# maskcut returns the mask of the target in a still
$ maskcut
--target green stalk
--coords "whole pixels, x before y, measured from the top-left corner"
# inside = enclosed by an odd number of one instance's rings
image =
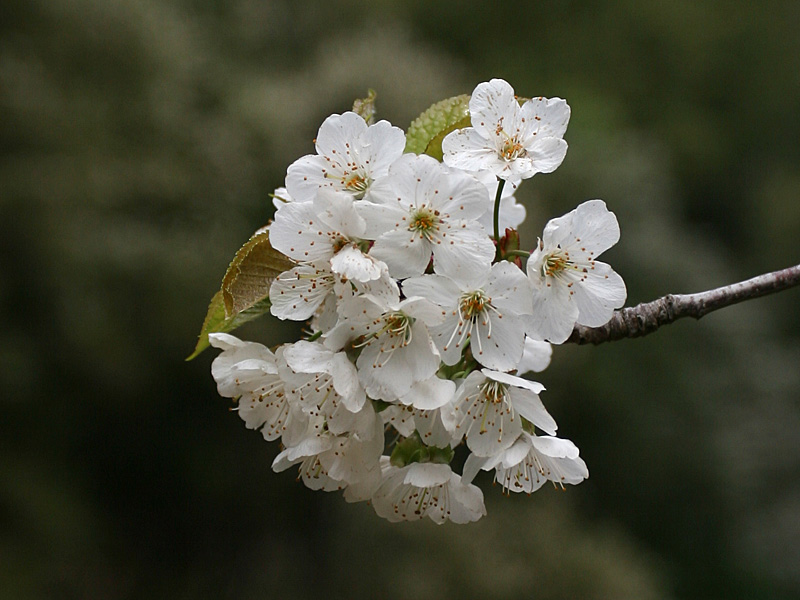
[[[499,179],[495,200],[493,220],[494,230],[494,236],[496,243],[496,253],[495,262],[499,262],[502,258],[500,242],[499,222],[500,202],[503,189],[505,184],[505,179]]]

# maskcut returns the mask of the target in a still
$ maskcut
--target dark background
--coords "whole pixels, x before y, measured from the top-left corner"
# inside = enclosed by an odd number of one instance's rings
[[[403,128],[431,103],[502,76],[523,96],[562,96],[572,107],[567,159],[557,172],[529,180],[517,195],[530,209],[522,240],[530,247],[546,221],[591,198],[603,198],[620,219],[623,239],[606,257],[627,281],[630,305],[669,293],[700,291],[800,262],[800,2],[780,2],[503,2],[216,0],[4,0],[0,13],[0,346],[0,597],[17,599],[250,598],[800,598],[800,292],[793,290],[714,313],[699,322],[680,322],[643,339],[596,347],[556,347],[551,368],[538,377],[548,389],[542,399],[589,465],[591,478],[579,486],[506,499],[483,478],[489,515],[475,525],[386,524],[366,505],[347,505],[339,495],[309,491],[289,473],[269,471],[278,447],[246,429],[217,392],[209,373],[213,350],[186,364],[209,301],[235,251],[271,214],[270,192],[282,184],[287,164],[313,150],[311,141],[325,116],[346,110],[371,87],[378,91],[378,115]],[[297,331],[267,320],[241,330],[241,336],[270,344],[293,339]]]

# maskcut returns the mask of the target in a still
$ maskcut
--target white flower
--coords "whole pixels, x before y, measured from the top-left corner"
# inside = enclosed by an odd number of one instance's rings
[[[212,375],[217,383],[219,393],[224,397],[238,398],[237,411],[248,429],[260,429],[265,439],[269,441],[276,439],[291,429],[302,428],[304,424],[302,418],[292,410],[287,397],[284,380],[280,373],[279,358],[261,344],[242,341],[232,335],[221,333],[213,333],[208,335],[211,346],[224,350],[212,363]]]
[[[359,414],[361,422],[356,430],[343,435],[335,435],[321,425],[323,418],[312,418],[305,436],[289,446],[275,458],[272,467],[274,471],[281,472],[294,464],[301,463],[300,474],[306,485],[312,489],[337,490],[371,477],[378,464],[384,445],[382,420],[377,417],[371,404],[367,403]]]
[[[479,84],[474,91],[469,104],[472,126],[452,132],[445,137],[442,144],[444,162],[449,166],[469,171],[489,170],[501,179],[519,178],[526,179],[538,173],[548,173],[554,171],[564,159],[568,147],[563,138],[570,116],[569,105],[561,98],[536,98],[526,102],[520,107],[512,88],[505,80],[494,79],[489,82]]]
[[[341,434],[358,429],[358,414],[362,409],[366,401],[365,392],[359,383],[356,368],[343,352],[334,353],[319,343],[299,341],[284,348],[284,358],[294,375],[286,377],[288,394],[297,401],[306,413],[313,417],[321,415],[325,418],[328,429],[335,434]]]
[[[557,425],[544,407],[538,395],[544,388],[541,384],[504,373],[484,369],[470,373],[457,390],[454,402],[454,407],[457,429],[465,433],[467,445],[474,454],[481,457],[491,457],[510,447],[522,432],[521,416],[549,434],[555,434]]]
[[[313,200],[319,189],[330,189],[346,192],[355,198],[368,197],[372,182],[385,175],[390,164],[403,154],[405,146],[405,133],[384,120],[368,126],[362,117],[351,111],[340,115],[332,115],[325,120],[319,130],[315,143],[317,154],[304,156],[296,161],[287,169],[286,184],[289,193],[294,200],[304,202]]]
[[[294,202],[285,204],[276,212],[274,221],[270,226],[270,240],[272,247],[292,259],[306,263],[330,261],[331,271],[349,279],[360,281],[368,281],[380,278],[387,266],[360,251],[359,245],[366,229],[366,223],[355,211],[352,199],[348,195],[328,190],[321,190],[311,202]]]
[[[441,524],[448,520],[457,523],[474,522],[486,513],[481,490],[472,484],[466,484],[461,481],[461,477],[452,471],[449,465],[429,463],[413,463],[401,468],[392,466],[384,459],[383,481],[372,497],[372,504],[378,515],[392,522],[417,520],[427,517],[436,523]]]
[[[513,263],[503,261],[495,264],[490,268],[451,278],[436,274],[407,279],[403,284],[403,291],[408,295],[425,297],[444,309],[445,318],[441,325],[431,327],[430,332],[445,364],[454,366],[460,359],[468,341],[474,358],[483,365],[490,368],[504,371],[514,369],[522,357],[524,342],[524,325],[520,315],[531,312],[531,290],[525,274]]]
[[[557,485],[577,484],[590,476],[585,463],[579,456],[579,450],[571,441],[549,436],[537,436],[524,432],[510,448],[490,458],[480,458],[472,455],[468,458],[464,470],[464,480],[471,480],[478,468],[485,470],[496,469],[495,479],[506,492],[524,492],[529,494],[537,490],[548,480]]]
[[[331,270],[330,261],[322,260],[313,263],[302,264],[282,273],[272,282],[269,292],[271,313],[281,319],[303,321],[317,314],[325,303],[332,300],[333,323],[322,329],[327,332],[334,324],[337,318],[336,311],[358,295],[368,294],[380,297],[389,297],[397,294],[397,285],[389,275],[387,269],[382,269],[379,277],[370,281],[362,282],[355,279],[351,281],[345,277]]]
[[[431,378],[439,367],[439,358],[425,325],[438,323],[441,319],[441,311],[430,302],[422,298],[408,298],[402,301],[372,296],[363,296],[355,298],[341,309],[341,322],[325,338],[325,345],[332,349],[340,351],[348,343],[359,339],[360,354],[356,362],[361,383],[370,397],[391,402],[408,393],[414,384]]]
[[[358,202],[357,209],[367,222],[367,238],[376,240],[370,254],[388,265],[390,273],[398,279],[423,274],[433,256],[434,270],[439,273],[456,275],[488,266],[495,254],[494,245],[477,219],[492,207],[485,188],[473,177],[465,173],[450,170],[430,156],[406,154],[390,167],[389,176],[374,187],[370,202]]]
[[[527,262],[527,274],[534,287],[532,316],[527,318],[528,332],[536,338],[560,344],[567,339],[576,323],[591,327],[602,326],[610,319],[615,309],[625,305],[626,289],[623,279],[608,265],[595,259],[618,241],[620,233],[616,218],[602,200],[592,200],[583,203],[566,215],[550,221],[545,228],[542,238]]]

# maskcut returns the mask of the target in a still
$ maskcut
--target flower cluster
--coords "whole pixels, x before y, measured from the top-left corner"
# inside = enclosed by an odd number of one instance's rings
[[[482,491],[471,482],[479,470],[492,471],[505,492],[533,492],[548,479],[557,485],[577,484],[589,475],[574,443],[556,436],[557,424],[539,399],[544,386],[521,376],[547,367],[553,343],[565,342],[575,325],[602,326],[626,300],[623,279],[597,257],[620,238],[616,218],[599,199],[585,202],[566,215],[550,221],[530,254],[508,244],[526,213],[511,194],[523,179],[555,170],[565,158],[569,106],[562,98],[519,101],[509,83],[497,79],[478,85],[468,103],[471,126],[452,130],[441,142],[443,162],[425,154],[405,153],[406,133],[384,121],[370,125],[356,112],[329,116],[318,131],[315,154],[300,158],[288,168],[284,187],[275,193],[277,210],[268,230],[271,246],[294,264],[275,278],[269,289],[270,311],[276,318],[307,322],[308,338],[273,349],[223,333],[209,334],[210,344],[222,350],[211,370],[221,396],[236,399],[238,412],[248,428],[259,430],[267,441],[280,439],[282,450],[272,465],[275,472],[296,467],[303,482],[313,490],[343,490],[346,501],[369,501],[379,515],[391,521],[429,518],[436,522],[470,523],[485,514]],[[450,466],[463,463],[461,476]]]

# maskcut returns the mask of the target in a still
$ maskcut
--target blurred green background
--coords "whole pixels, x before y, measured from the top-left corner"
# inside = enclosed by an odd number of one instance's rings
[[[793,290],[724,310],[697,322],[679,322],[647,338],[602,346],[556,348],[551,368],[541,374],[545,404],[588,463],[592,478],[563,492],[547,487],[533,496],[505,498],[483,478],[489,516],[470,526],[383,523],[367,505],[347,505],[339,495],[309,491],[290,474],[269,471],[278,447],[247,430],[218,394],[209,373],[213,350],[186,364],[207,306],[233,253],[271,215],[270,191],[282,184],[287,164],[314,149],[311,142],[326,115],[346,110],[371,87],[378,91],[378,115],[403,128],[428,105],[496,76],[506,78],[521,95],[564,96],[573,108],[567,159],[557,172],[527,181],[517,196],[530,207],[523,240],[531,246],[544,223],[590,198],[603,198],[620,219],[623,240],[607,256],[629,285],[629,305],[667,294],[699,291],[800,262],[800,2],[640,2],[361,0],[5,0],[0,7],[0,304],[7,323],[0,331],[0,597],[9,599],[258,598],[800,598],[800,291]],[[267,321],[242,329],[241,336],[271,344],[292,339],[297,330]]]

